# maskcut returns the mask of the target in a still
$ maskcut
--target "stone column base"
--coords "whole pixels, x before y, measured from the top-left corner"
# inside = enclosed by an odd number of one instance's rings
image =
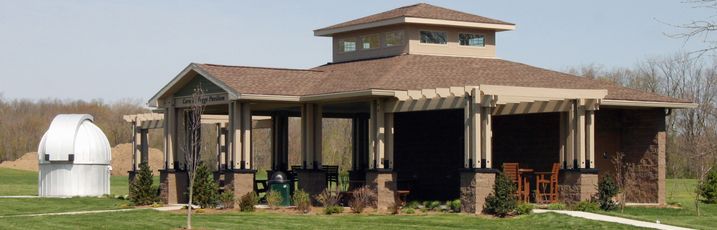
[[[298,188],[299,189],[309,194],[313,203],[318,204],[316,200],[315,201],[315,196],[319,194],[324,191],[327,187],[326,172],[322,170],[300,169],[302,170],[297,170]]]
[[[572,202],[587,201],[591,200],[597,193],[598,179],[598,175],[596,170],[561,170],[559,176],[558,188],[560,201],[570,203]]]
[[[376,192],[376,206],[375,208],[379,211],[386,211],[396,202],[397,180],[397,173],[392,171],[376,170],[371,170],[366,172],[366,185],[371,189]]]
[[[475,169],[473,170],[467,170],[460,173],[461,208],[462,212],[467,213],[479,214],[483,212],[486,197],[493,192],[496,175],[496,171],[491,169]]]
[[[224,174],[224,190],[227,191],[231,190],[234,194],[235,199],[239,200],[243,196],[254,191],[255,176],[256,170],[227,170]],[[233,208],[232,206],[227,208]]]
[[[187,203],[188,201],[187,195],[188,181],[188,177],[187,172],[183,171],[169,170],[160,170],[160,199],[162,203],[167,204],[172,204]]]

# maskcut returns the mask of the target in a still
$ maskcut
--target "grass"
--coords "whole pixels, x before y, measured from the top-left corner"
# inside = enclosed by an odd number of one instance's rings
[[[0,199],[0,207],[4,207],[0,211],[0,216],[6,216],[26,214],[48,213],[78,211],[103,210],[112,209],[119,209],[128,204],[129,201],[109,198],[94,198],[85,197],[81,198],[38,198]]]
[[[659,219],[660,223],[699,229],[717,229],[717,204],[700,204],[701,216],[697,216],[694,199],[694,193],[696,186],[696,180],[692,179],[667,179],[666,185],[667,192],[666,197],[668,203],[679,204],[682,208],[677,209],[673,208],[630,207],[626,207],[623,214],[619,211],[605,212],[606,214],[653,222]]]
[[[204,229],[378,229],[511,229],[634,229],[629,226],[602,222],[598,222],[556,214],[536,214],[504,219],[497,219],[457,214],[445,214],[426,216],[417,215],[413,216],[357,215],[350,214],[334,216],[312,215],[298,215],[266,212],[248,213],[231,212],[219,214],[195,214],[193,219],[194,227]],[[0,218],[0,225],[4,229],[51,229],[55,230],[64,229],[174,229],[183,227],[185,223],[185,215],[149,210],[139,210],[137,211],[66,216],[20,217]]]

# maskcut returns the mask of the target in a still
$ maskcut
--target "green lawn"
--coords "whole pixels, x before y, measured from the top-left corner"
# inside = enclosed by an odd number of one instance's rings
[[[700,204],[701,216],[697,216],[694,199],[694,191],[696,187],[696,180],[692,179],[668,179],[666,185],[667,192],[666,196],[668,203],[675,203],[680,204],[682,208],[678,209],[670,208],[626,207],[624,214],[617,211],[607,212],[607,214],[654,222],[658,219],[661,223],[700,229],[717,229],[717,204]]]
[[[8,199],[6,198],[0,199],[0,212],[0,216],[5,216],[27,214],[47,213],[96,210],[118,209],[126,205],[128,202],[124,200],[105,198],[86,198],[28,198]]]
[[[513,218],[497,219],[467,215],[449,214],[425,216],[395,216],[373,215],[356,215],[348,214],[336,216],[283,214],[259,212],[255,213],[246,213],[232,212],[220,214],[199,214],[194,216],[194,227],[204,229],[634,229],[628,226],[601,222],[590,221],[557,214],[535,214]],[[145,210],[127,212],[94,214],[67,216],[21,217],[0,218],[0,225],[4,229],[51,229],[55,230],[64,229],[172,229],[181,228],[185,223],[185,216],[178,214]]]

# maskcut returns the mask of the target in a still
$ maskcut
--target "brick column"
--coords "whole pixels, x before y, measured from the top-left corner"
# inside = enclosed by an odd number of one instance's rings
[[[561,170],[559,174],[559,200],[565,202],[576,202],[589,200],[597,194],[598,176],[597,170],[590,170],[584,169],[582,170]]]
[[[460,194],[462,212],[477,214],[482,213],[486,197],[493,192],[493,188],[495,183],[496,171],[489,169],[466,169],[460,173],[460,186],[461,196]]]
[[[236,199],[240,199],[243,196],[250,192],[254,191],[254,181],[256,170],[243,170],[238,169],[234,170],[226,170],[224,175],[225,179],[225,192],[229,189],[233,190],[234,195]]]
[[[326,172],[322,170],[302,169],[304,170],[297,170],[298,185],[298,189],[302,190],[310,195],[312,200],[316,203],[314,196],[319,194],[325,190],[327,186],[326,176]]]
[[[658,191],[658,205],[666,205],[666,184],[665,186],[666,174],[666,131],[659,131],[656,138],[657,139],[658,151],[657,149],[658,165],[658,185],[657,183]]]
[[[366,172],[366,185],[372,190],[376,192],[376,209],[379,211],[387,211],[390,206],[396,202],[397,178],[397,173],[392,171],[384,170],[370,170]]]
[[[188,180],[187,173],[183,171],[178,171],[170,169],[171,170],[160,170],[160,199],[162,203],[168,204],[172,204],[187,203],[188,201],[186,194],[188,186]]]

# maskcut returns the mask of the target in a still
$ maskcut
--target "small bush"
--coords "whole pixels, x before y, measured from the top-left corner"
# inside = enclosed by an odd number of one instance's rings
[[[202,208],[215,208],[219,200],[219,195],[218,193],[219,187],[214,178],[212,173],[203,162],[198,165],[195,177],[194,179],[192,203],[198,205]]]
[[[598,185],[598,202],[601,209],[607,211],[616,209],[618,205],[613,199],[619,192],[619,188],[617,184],[613,178],[608,174],[602,178]]]
[[[408,214],[415,214],[415,212],[416,212],[414,208],[406,207],[407,208],[403,208],[402,211],[403,213]]]
[[[325,214],[329,215],[333,214],[342,213],[344,208],[342,206],[333,204],[335,205],[325,206],[324,211]]]
[[[283,200],[280,193],[271,191],[269,191],[266,195],[266,199],[268,206],[272,209],[276,209],[279,207]]]
[[[461,210],[461,203],[460,199],[456,199],[447,203],[451,211],[456,212],[460,212]]]
[[[566,205],[563,203],[550,203],[552,204],[548,204],[547,209],[552,210],[564,210],[566,209]]]
[[[418,201],[411,201],[407,203],[404,207],[405,208],[410,208],[415,209],[419,208],[420,204]]]
[[[532,204],[526,203],[522,203],[516,206],[516,214],[519,215],[531,214],[534,207]]]
[[[315,198],[323,207],[336,206],[338,203],[340,199],[339,192],[338,190],[333,191],[328,188],[327,188],[319,194],[315,196]]]
[[[600,208],[600,204],[596,203],[598,202],[586,201],[581,201],[577,203],[573,209],[577,211],[592,212],[598,211]]]
[[[354,190],[353,191],[353,195],[352,199],[348,203],[350,209],[355,213],[361,213],[366,207],[371,206],[375,203],[376,197],[375,193],[369,187],[363,186]]]
[[[485,200],[484,210],[488,213],[492,214],[499,217],[504,217],[508,215],[515,210],[516,206],[515,191],[516,187],[512,181],[511,181],[500,172],[496,177],[495,181],[494,190]]]
[[[717,203],[717,167],[712,167],[704,179],[698,186],[699,194],[702,198],[702,202],[712,204]]]
[[[303,213],[309,213],[311,209],[311,202],[309,194],[300,189],[294,192],[292,199],[293,204],[296,206],[297,210],[298,210]]]
[[[432,201],[429,203],[428,204],[427,208],[432,211],[435,211],[440,207],[441,203],[440,201]]]
[[[243,212],[252,212],[256,209],[255,208],[254,206],[258,204],[259,199],[256,193],[255,192],[251,192],[246,194],[241,197],[239,202],[240,210]]]
[[[236,198],[235,198],[233,190],[229,189],[228,189],[219,195],[219,200],[224,208],[231,208],[233,207],[235,202],[236,202]]]
[[[139,165],[139,171],[130,185],[129,200],[135,205],[149,205],[158,201],[157,190],[153,190],[153,175],[148,164],[145,162]]]

